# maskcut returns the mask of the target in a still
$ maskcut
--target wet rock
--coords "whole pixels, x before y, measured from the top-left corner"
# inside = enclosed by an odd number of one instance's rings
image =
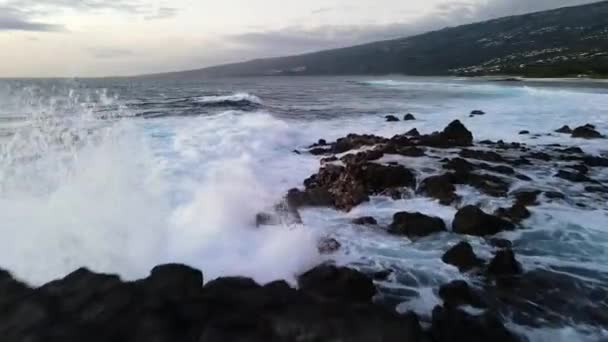
[[[459,173],[467,173],[471,172],[475,169],[475,165],[462,158],[454,158],[446,162],[443,167],[447,169],[453,170]]]
[[[510,183],[506,179],[488,174],[472,173],[453,173],[448,175],[449,178],[453,184],[469,185],[490,196],[497,197],[505,197],[508,193],[510,187]]]
[[[444,231],[446,231],[446,227],[445,223],[441,218],[428,216],[417,212],[416,213],[400,212],[394,215],[392,223],[389,230],[392,234],[403,235],[412,238],[419,237],[423,237]]]
[[[500,232],[508,230],[512,230],[516,227],[512,223],[500,218],[499,217],[487,214],[477,207],[473,206],[466,206],[458,211],[453,222],[453,232],[460,234],[478,236],[485,236],[494,235]]]
[[[439,297],[443,300],[445,307],[455,307],[468,305],[479,308],[486,307],[481,297],[464,281],[458,280],[445,285],[441,286],[439,290]]]
[[[514,223],[519,223],[526,219],[531,218],[531,212],[527,208],[527,207],[519,203],[515,203],[514,205],[508,208],[500,208],[496,210],[495,215],[499,217],[505,218]]]
[[[331,150],[327,148],[319,147],[317,148],[313,148],[308,151],[311,154],[317,156],[321,155],[325,155],[331,153]]]
[[[471,146],[473,142],[473,135],[460,121],[456,120],[449,124],[442,132],[420,137],[418,139],[418,143],[422,145],[441,148],[447,148],[465,146]]]
[[[589,169],[586,165],[582,164],[578,164],[574,165],[570,165],[567,167],[576,171],[580,174],[581,174],[585,175],[589,173],[590,170]]]
[[[495,152],[491,151],[475,150],[463,149],[459,155],[464,158],[474,159],[492,162],[505,162],[505,159],[499,154]]]
[[[474,115],[485,115],[486,113],[484,111],[480,110],[474,110],[469,114]]]
[[[559,152],[567,154],[582,154],[585,152],[579,147],[570,147],[563,149],[559,150]]]
[[[548,154],[544,152],[533,152],[528,155],[528,157],[532,159],[536,159],[544,161],[549,161],[551,160],[551,156]]]
[[[339,159],[346,164],[359,164],[380,159],[384,156],[384,152],[380,150],[376,149],[371,149],[373,150],[364,151],[353,154],[348,154]]]
[[[523,130],[519,132],[519,135],[526,135],[530,134],[530,131],[526,130]]]
[[[590,125],[586,125],[579,127],[575,128],[572,132],[572,137],[576,138],[593,139],[605,138],[603,135],[596,131],[594,126]]]
[[[333,238],[324,238],[319,241],[317,246],[318,248],[319,253],[324,254],[331,254],[337,252],[341,247],[341,246],[340,242]]]
[[[442,257],[442,261],[447,264],[449,264],[458,267],[461,272],[466,272],[474,268],[481,267],[484,263],[484,261],[476,256],[471,245],[468,242],[462,241],[447,251]]]
[[[255,218],[256,224],[257,228],[258,227],[266,225],[276,225],[280,223],[280,219],[275,215],[268,213],[258,213]]]
[[[431,335],[434,342],[452,342],[456,341],[485,342],[489,341],[496,342],[515,342],[520,340],[517,336],[504,327],[498,318],[488,313],[477,316],[473,316],[458,308],[449,306],[443,307],[438,306],[433,310],[432,319]]]
[[[581,160],[587,165],[591,167],[608,167],[608,158],[599,157],[595,156],[586,156]]]
[[[408,157],[421,157],[426,155],[425,150],[421,148],[413,146],[404,147],[400,147],[392,145],[387,145],[383,151],[388,154],[393,154],[400,155]]]
[[[550,199],[565,199],[565,195],[563,193],[555,191],[546,191],[545,193],[544,191],[544,196]]]
[[[345,137],[339,139],[331,145],[331,152],[336,154],[340,154],[346,152],[350,150],[357,149],[366,146],[372,146],[383,143],[385,143],[389,140],[380,136],[368,135],[350,134]]]
[[[524,206],[534,206],[539,204],[537,201],[538,197],[542,192],[538,190],[521,190],[519,191],[513,193],[513,194],[516,199],[516,203],[518,203]]]
[[[515,255],[512,249],[505,249],[503,250],[499,250],[488,266],[487,270],[487,274],[494,276],[508,276],[517,275],[522,273],[522,268],[520,263],[515,259]]]
[[[492,246],[502,249],[511,249],[513,245],[511,241],[505,239],[497,238],[493,238],[489,240],[489,241]]]
[[[330,157],[322,158],[321,160],[321,164],[323,164],[335,162],[339,160],[336,156],[332,156]]]
[[[420,135],[419,131],[415,128],[414,128],[409,131],[405,133],[406,136],[419,137]]]
[[[309,206],[314,207],[321,206],[319,207],[329,206],[333,206],[334,202],[331,195],[327,189],[321,188],[314,188],[312,189],[301,190],[297,189],[290,189],[286,197],[286,200],[289,206],[295,208],[305,207]]]
[[[556,177],[564,179],[573,182],[577,183],[584,182],[592,182],[592,179],[591,179],[585,175],[579,172],[571,172],[563,170],[561,170],[554,176]]]
[[[329,265],[321,265],[299,276],[298,279],[299,288],[303,291],[323,298],[353,302],[370,302],[372,298],[377,292],[372,280],[365,275],[357,271],[351,269]]]
[[[160,293],[174,295],[182,297],[188,297],[196,295],[202,290],[203,284],[203,275],[201,271],[181,264],[168,264],[154,267],[151,272],[148,278],[142,283],[147,291],[155,293]]]
[[[373,279],[377,281],[383,281],[387,280],[390,276],[390,275],[394,273],[394,271],[390,269],[386,269],[388,270],[384,270],[376,272],[373,275]]]
[[[393,115],[389,115],[385,116],[386,121],[389,122],[398,122],[399,120],[400,119]]]
[[[456,193],[456,189],[451,179],[450,175],[446,174],[447,175],[432,176],[427,178],[422,181],[418,189],[418,192],[425,195],[439,200],[440,203],[444,205],[449,205],[458,200],[459,200],[459,196]]]
[[[405,121],[409,121],[416,120],[416,119],[413,114],[409,113],[405,115],[403,120]]]
[[[597,193],[608,193],[608,187],[602,186],[589,186],[585,187],[585,189],[586,192]]]
[[[570,134],[572,133],[572,129],[567,125],[566,125],[562,127],[561,128],[556,130],[555,132],[559,133]]]
[[[356,225],[377,225],[377,221],[375,218],[368,216],[364,217],[362,217],[352,220],[352,223]]]

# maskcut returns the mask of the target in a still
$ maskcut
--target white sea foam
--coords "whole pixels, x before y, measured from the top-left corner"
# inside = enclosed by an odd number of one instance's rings
[[[233,102],[237,102],[246,101],[252,103],[258,104],[262,104],[264,102],[259,97],[248,93],[234,93],[236,94],[227,95],[207,96],[203,96],[196,98],[197,101],[203,103],[212,103]]]

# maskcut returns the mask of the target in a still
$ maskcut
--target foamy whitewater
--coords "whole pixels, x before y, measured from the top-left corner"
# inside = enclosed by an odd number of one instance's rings
[[[595,124],[599,131],[608,132],[608,83],[588,81],[556,81],[496,82],[446,78],[305,78],[217,79],[197,82],[100,80],[58,81],[0,80],[0,267],[35,286],[63,276],[84,265],[98,272],[119,273],[125,280],[145,277],[153,266],[167,262],[182,262],[204,270],[206,281],[225,275],[247,275],[263,283],[278,279],[294,280],[294,276],[328,258],[365,270],[393,269],[397,272],[379,286],[394,297],[400,311],[413,310],[425,316],[441,301],[434,292],[441,284],[468,277],[440,260],[447,246],[462,239],[447,233],[414,242],[378,230],[350,225],[351,219],[369,214],[387,226],[396,211],[417,211],[438,216],[450,223],[456,210],[420,196],[396,201],[380,196],[348,213],[325,209],[302,210],[303,224],[255,228],[255,215],[276,205],[289,188],[300,186],[303,180],[318,170],[319,158],[294,152],[322,138],[330,141],[350,133],[370,133],[386,136],[403,133],[415,127],[424,134],[441,129],[454,119],[460,119],[479,140],[488,139],[531,144],[570,143],[564,135],[545,135],[564,125]],[[608,206],[575,194],[581,190],[556,178],[539,176],[555,170],[541,170],[533,177],[538,188],[571,187],[573,200],[586,204],[586,208],[547,202],[533,209],[533,217],[524,223],[527,229],[502,234],[513,241],[518,258],[526,269],[554,267],[574,277],[608,286]],[[510,324],[511,329],[526,334],[531,341],[597,341],[608,337],[607,330],[572,325],[559,328],[530,328]],[[498,208],[509,200],[483,197],[473,189],[459,188],[465,203],[484,203],[486,208]],[[321,256],[317,250],[317,240],[324,236],[336,237],[344,246],[337,255]],[[576,140],[587,153],[608,154],[607,140]],[[416,122],[385,123],[384,115],[414,112]],[[490,259],[493,250],[480,239],[468,238],[479,256]],[[489,114],[469,119],[472,109],[481,109]],[[415,158],[402,158],[396,162],[421,163]],[[603,171],[594,178],[606,180],[608,175]],[[518,135],[520,130],[531,130],[532,135]]]

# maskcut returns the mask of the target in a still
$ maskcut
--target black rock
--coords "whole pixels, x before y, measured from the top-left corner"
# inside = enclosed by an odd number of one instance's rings
[[[486,113],[484,111],[480,110],[474,110],[469,114],[474,115],[485,115]]]
[[[461,272],[466,272],[474,268],[482,266],[484,264],[483,260],[477,257],[473,250],[472,246],[467,242],[463,241],[454,246],[443,255],[442,260],[444,263],[452,265],[458,267]]]
[[[419,131],[415,128],[414,128],[409,131],[405,133],[406,136],[419,137],[420,135]]]
[[[389,115],[385,116],[386,121],[389,122],[398,122],[399,120],[400,119],[393,115]]]
[[[405,115],[403,120],[405,121],[409,121],[416,120],[416,119],[413,114],[409,113]]]
[[[513,245],[511,241],[505,239],[497,238],[493,238],[489,240],[489,241],[491,245],[501,249],[511,249]]]
[[[330,254],[334,253],[339,250],[341,246],[340,242],[333,238],[322,238],[318,243],[318,249],[320,254]]]
[[[506,230],[512,230],[516,227],[512,223],[495,216],[487,214],[477,207],[475,206],[466,206],[458,211],[453,222],[453,230],[455,233],[468,235],[481,236],[486,236],[493,235]]]
[[[474,307],[482,308],[486,306],[480,297],[465,281],[457,280],[445,285],[441,286],[439,290],[439,296],[443,301],[445,306],[453,307],[470,305]]]
[[[564,179],[569,181],[578,183],[583,182],[592,182],[592,180],[588,177],[582,173],[578,172],[571,172],[563,170],[561,170],[554,176],[556,177]]]
[[[488,266],[487,273],[493,276],[508,276],[517,275],[522,273],[522,268],[515,258],[515,253],[510,249],[506,249],[502,250],[499,250]]]
[[[358,225],[377,225],[377,221],[375,218],[368,216],[364,217],[362,217],[352,220],[352,223]]]
[[[372,298],[376,293],[376,290],[372,280],[365,275],[357,271],[351,269],[329,265],[321,265],[299,276],[298,279],[299,288],[304,291],[313,295],[325,298],[355,302],[370,302]]]
[[[603,135],[596,131],[594,126],[590,125],[586,125],[579,127],[575,128],[572,132],[572,137],[577,138],[594,139],[605,138]]]
[[[441,218],[428,216],[417,212],[416,213],[400,212],[395,214],[389,231],[394,234],[403,235],[407,236],[411,238],[416,237],[423,237],[444,231],[446,231],[446,227],[445,223]]]
[[[559,133],[570,134],[572,133],[572,129],[568,126],[566,125],[562,127],[561,128],[556,130],[555,132]]]
[[[456,189],[454,185],[450,176],[446,174],[447,175],[432,176],[427,178],[423,180],[418,189],[418,192],[425,195],[439,200],[440,203],[444,205],[449,205],[458,200],[459,200],[459,196],[456,193]]]
[[[516,342],[521,340],[517,336],[504,327],[498,318],[488,313],[477,316],[471,315],[455,307],[448,306],[444,307],[437,306],[433,311],[431,332],[433,342],[454,342],[458,341],[477,342]]]

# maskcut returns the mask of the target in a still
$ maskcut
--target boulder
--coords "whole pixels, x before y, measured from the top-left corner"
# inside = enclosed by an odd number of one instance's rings
[[[352,220],[352,223],[356,225],[377,225],[377,221],[375,218],[368,216],[364,217],[362,217]]]
[[[476,256],[471,245],[467,242],[462,241],[450,249],[443,255],[442,260],[444,263],[452,265],[458,267],[461,272],[466,272],[474,268],[481,267],[484,263],[484,261]]]
[[[400,212],[394,215],[392,223],[389,230],[391,233],[399,235],[404,235],[411,238],[423,237],[444,231],[446,231],[446,227],[445,223],[441,218],[428,216],[418,212],[414,213]]]
[[[287,195],[286,200],[289,206],[294,208],[307,207],[316,207],[333,206],[334,202],[332,197],[328,190],[323,188],[314,188],[305,190],[293,189],[289,190]]]
[[[579,172],[572,172],[563,170],[559,170],[555,177],[561,178],[567,180],[571,182],[579,183],[584,182],[593,182],[593,180],[588,177],[584,174]]]
[[[177,264],[168,264],[154,267],[148,277],[142,283],[147,291],[151,291],[155,293],[171,294],[182,297],[189,297],[194,296],[200,293],[203,287],[203,275],[201,271],[185,265]]]
[[[572,132],[572,137],[577,138],[594,139],[605,138],[603,135],[596,131],[594,126],[590,125],[586,125],[579,127],[575,128]]]
[[[474,115],[485,115],[486,113],[484,111],[480,110],[474,110],[469,114]]]
[[[496,210],[495,215],[500,217],[505,218],[514,223],[519,223],[528,218],[531,217],[531,213],[526,206],[520,203],[515,203],[514,205],[508,208],[500,208]]]
[[[480,342],[485,342],[489,341],[496,342],[517,342],[521,340],[504,326],[497,317],[489,313],[485,313],[478,316],[473,316],[458,308],[449,306],[442,307],[438,306],[433,310],[431,332],[433,342],[453,342],[457,341]]]
[[[504,249],[498,251],[495,256],[491,261],[487,269],[487,274],[493,276],[508,276],[517,275],[522,273],[522,268],[520,263],[515,259],[515,255],[512,249]]]
[[[333,238],[322,238],[318,243],[318,250],[320,254],[331,254],[337,252],[341,247],[341,243],[335,239]]]
[[[523,130],[519,132],[519,135],[526,135],[530,134],[530,131],[526,130]]]
[[[360,148],[366,146],[373,146],[378,144],[387,142],[388,139],[381,137],[373,135],[368,135],[350,134],[345,137],[338,139],[335,143],[331,144],[331,152],[337,154],[343,153],[351,150]]]
[[[444,174],[446,175],[432,176],[427,178],[422,181],[417,191],[422,194],[439,200],[440,203],[444,205],[450,205],[461,198],[456,194],[456,189],[449,174]]]
[[[458,211],[453,222],[453,229],[454,233],[477,236],[487,236],[494,235],[506,230],[512,230],[516,227],[512,223],[493,215],[487,214],[477,207],[475,206],[466,206]]]
[[[415,128],[414,128],[409,131],[405,133],[406,136],[419,137],[420,135],[419,131]]]
[[[463,149],[459,155],[464,158],[474,159],[498,163],[505,162],[505,159],[501,155],[497,153],[492,151],[474,150],[467,149]]]
[[[405,121],[409,121],[416,120],[416,119],[413,114],[409,113],[405,115],[403,119]]]
[[[385,116],[386,121],[389,122],[398,122],[399,120],[400,119],[393,115],[389,115]]]
[[[441,132],[419,137],[417,142],[422,145],[440,148],[447,148],[467,146],[471,146],[473,142],[473,135],[458,119],[452,122]]]
[[[560,133],[566,134],[570,134],[572,133],[572,129],[567,125],[566,125],[562,127],[561,128],[556,130],[555,132]]]
[[[511,241],[505,239],[497,238],[493,238],[489,240],[489,243],[493,246],[502,249],[511,249],[513,245]]]
[[[331,265],[321,265],[299,276],[298,281],[299,288],[303,291],[319,297],[336,300],[341,300],[351,302],[370,302],[372,298],[376,293],[376,289],[371,279],[365,275],[357,271],[342,267],[338,267]]]
[[[470,305],[471,306],[479,308],[484,308],[485,304],[479,295],[463,280],[457,280],[448,284],[441,286],[439,290],[439,296],[443,301],[445,306],[453,307]]]

